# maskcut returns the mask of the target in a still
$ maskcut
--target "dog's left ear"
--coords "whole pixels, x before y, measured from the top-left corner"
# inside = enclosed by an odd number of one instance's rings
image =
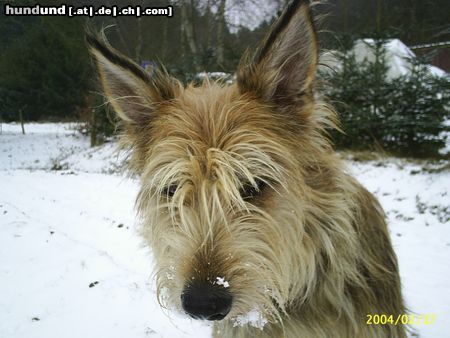
[[[179,83],[169,76],[164,69],[157,68],[152,76],[134,62],[111,47],[105,39],[91,33],[87,31],[86,36],[86,41],[90,51],[95,60],[103,89],[109,102],[112,106],[129,131],[146,125],[153,118],[156,113],[158,105],[164,102],[175,98],[180,88]]]
[[[241,93],[251,92],[264,101],[278,106],[282,108],[295,106],[302,101],[303,96],[311,94],[316,71],[318,56],[316,35],[312,19],[308,0],[293,0],[272,28],[253,56],[244,56],[239,67],[237,75],[237,82]]]

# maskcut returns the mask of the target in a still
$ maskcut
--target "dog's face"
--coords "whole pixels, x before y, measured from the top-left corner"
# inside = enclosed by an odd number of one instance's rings
[[[182,308],[193,317],[214,320],[234,318],[255,309],[271,320],[285,310],[292,295],[308,288],[314,268],[311,245],[302,227],[302,199],[305,194],[306,167],[314,160],[312,147],[327,146],[319,141],[314,145],[315,134],[323,116],[317,115],[312,90],[317,60],[316,40],[307,1],[294,1],[253,55],[244,57],[238,69],[236,83],[230,86],[206,82],[202,85],[184,87],[160,69],[151,77],[131,61],[115,51],[104,42],[88,37],[90,48],[96,60],[103,86],[109,101],[122,121],[125,132],[122,140],[132,148],[131,169],[141,177],[141,189],[136,203],[144,224],[144,235],[154,252],[160,298],[166,304]],[[297,246],[300,241],[305,250]]]

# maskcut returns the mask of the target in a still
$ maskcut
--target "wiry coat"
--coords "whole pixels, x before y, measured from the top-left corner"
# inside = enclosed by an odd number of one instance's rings
[[[348,173],[328,142],[327,131],[336,125],[333,110],[314,97],[314,80],[317,62],[317,44],[308,1],[294,1],[275,25],[255,54],[244,57],[237,73],[237,83],[231,86],[205,81],[201,87],[184,87],[161,70],[151,77],[104,42],[89,36],[88,42],[97,63],[104,88],[110,102],[122,120],[125,131],[122,142],[131,149],[130,169],[141,177],[141,188],[136,205],[143,221],[143,234],[155,256],[159,299],[164,306],[181,308],[180,296],[187,284],[195,280],[214,283],[217,277],[224,277],[230,284],[229,291],[233,296],[233,305],[227,317],[214,325],[214,337],[363,338],[405,338],[405,327],[390,325],[366,325],[367,314],[399,315],[404,313],[396,256],[392,248],[383,212],[377,200]],[[263,330],[248,325],[234,327],[235,318],[256,308],[268,321]]]

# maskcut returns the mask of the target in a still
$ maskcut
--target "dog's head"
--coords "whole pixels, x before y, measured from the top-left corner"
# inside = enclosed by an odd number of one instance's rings
[[[214,320],[234,318],[255,309],[273,320],[290,305],[289,301],[308,289],[312,282],[315,250],[310,240],[304,234],[303,224],[307,193],[306,172],[315,162],[317,155],[330,147],[321,132],[329,122],[312,95],[317,62],[317,45],[308,1],[293,1],[255,52],[243,57],[238,69],[236,83],[230,86],[205,81],[201,86],[183,86],[160,68],[151,76],[137,65],[111,48],[105,41],[89,36],[88,43],[97,65],[103,87],[109,102],[120,117],[124,130],[123,141],[131,147],[131,169],[141,177],[141,188],[136,204],[144,223],[144,234],[155,256],[158,286],[162,300],[183,309],[193,317]]]

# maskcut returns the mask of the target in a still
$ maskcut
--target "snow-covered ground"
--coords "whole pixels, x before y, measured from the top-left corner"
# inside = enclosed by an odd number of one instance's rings
[[[0,337],[11,338],[84,338],[210,337],[211,330],[208,324],[187,319],[183,316],[163,311],[157,303],[151,268],[152,257],[137,234],[133,208],[133,204],[137,189],[137,182],[119,174],[124,158],[115,154],[115,143],[91,149],[87,138],[75,132],[71,124],[43,124],[25,125],[27,135],[20,134],[20,125],[3,124],[0,142]],[[417,326],[421,338],[446,338],[450,336],[450,330],[447,326],[450,316],[450,180],[449,163],[414,163],[394,158],[367,162],[348,161],[350,169],[381,201],[389,217],[391,234],[399,259],[405,298],[410,309],[417,314],[432,314],[437,316],[434,324]]]

